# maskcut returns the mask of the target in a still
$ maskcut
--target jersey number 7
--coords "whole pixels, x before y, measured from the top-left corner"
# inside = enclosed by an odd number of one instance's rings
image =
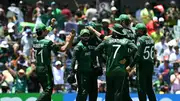
[[[121,45],[114,45],[112,46],[116,48],[113,58],[115,59],[116,56],[119,49],[120,49]]]

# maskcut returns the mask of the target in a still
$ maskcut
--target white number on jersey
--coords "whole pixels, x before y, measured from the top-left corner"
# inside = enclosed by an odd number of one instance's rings
[[[112,46],[116,48],[113,58],[115,58],[119,49],[120,49],[121,45],[114,45]]]
[[[34,59],[38,60],[37,59],[37,55],[40,55],[41,61],[41,63],[44,63],[43,58],[43,50],[41,49],[38,53],[37,50],[33,50],[34,52]]]
[[[150,59],[148,58],[154,59],[154,46],[150,47],[151,46],[146,46],[144,50],[144,54],[148,55],[147,56],[143,56],[143,57],[145,60]]]

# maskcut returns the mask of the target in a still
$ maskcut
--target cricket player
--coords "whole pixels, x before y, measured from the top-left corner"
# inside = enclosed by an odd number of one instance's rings
[[[97,100],[98,92],[97,81],[97,77],[102,75],[103,74],[102,67],[102,63],[101,65],[102,61],[101,62],[102,58],[103,57],[96,55],[94,51],[97,46],[101,43],[101,40],[97,38],[95,34],[90,32],[90,36],[88,41],[88,45],[87,43],[89,50],[90,48],[91,56],[91,61],[92,59],[91,64],[91,66],[93,70],[93,74],[95,75],[92,75],[92,79],[90,83],[91,84],[91,88],[92,88],[89,93],[90,95],[91,93],[90,101],[95,101]],[[73,44],[74,46],[78,44],[81,40],[82,39],[81,36],[77,38]],[[82,59],[81,61],[83,61]]]
[[[130,26],[131,22],[131,21],[130,17],[126,14],[121,14],[118,19],[119,19],[119,22],[122,27],[122,33],[125,33],[126,34],[126,38],[130,40],[131,40],[134,44],[136,40],[135,36],[135,33],[133,31]],[[125,92],[126,90],[127,95],[129,95],[129,78],[128,72],[126,78],[125,82],[127,82],[126,88]],[[132,61],[134,57],[135,56],[129,56],[127,59],[126,64],[124,65],[128,66]],[[132,98],[131,100],[130,95],[128,98],[128,101],[132,101]],[[128,53],[129,52],[132,50],[128,49]]]
[[[91,79],[90,83],[91,87],[89,88],[91,88],[89,92],[89,101],[97,101],[98,92],[98,88],[97,79],[99,75],[100,77],[103,73],[102,72],[102,67],[99,62],[100,62],[101,57],[100,56],[95,54],[95,48],[101,43],[100,39],[99,41],[95,34],[91,33],[90,32],[90,37],[88,41],[88,47],[91,53],[91,68],[93,69],[92,73],[93,71],[93,75],[91,75]]]
[[[73,51],[72,64],[71,63],[72,69],[73,71],[77,71],[76,73],[77,77],[78,89],[78,93],[76,99],[76,101],[86,101],[88,94],[89,96],[89,101],[96,101],[97,99],[97,76],[94,71],[92,65],[92,63],[93,59],[91,55],[93,55],[91,49],[93,47],[89,47],[90,33],[91,32],[87,29],[82,29],[80,33],[80,41],[75,47]],[[77,70],[75,70],[75,68],[76,60],[78,65]]]
[[[57,51],[61,51],[63,52],[67,50],[70,46],[72,43],[74,36],[74,31],[71,32],[69,36],[66,37],[66,42],[64,46],[60,46],[55,44],[54,45],[52,41],[45,39],[46,34],[47,36],[48,31],[46,30],[46,26],[42,24],[40,24],[36,30],[37,38],[38,39],[33,42],[33,50],[34,54],[33,54],[36,61],[36,72],[39,79],[39,81],[44,91],[37,100],[38,101],[51,101],[51,98],[53,86],[53,78],[51,64],[51,51],[53,50]]]
[[[106,66],[106,78],[107,88],[106,97],[106,101],[130,101],[126,98],[130,95],[126,93],[125,92],[125,86],[127,82],[124,82],[126,77],[126,70],[125,61],[127,56],[128,58],[128,55],[133,55],[137,50],[137,49],[136,45],[126,38],[125,39],[126,34],[122,33],[120,33],[121,31],[121,25],[119,24],[115,24],[113,28],[110,29],[113,31],[112,36],[105,40],[99,45],[98,46],[95,51],[98,53],[96,54],[101,54],[104,52],[105,52],[107,61]],[[129,47],[131,50],[131,52],[129,54],[128,51]]]
[[[136,33],[138,37],[137,43],[138,49],[137,54],[136,52],[135,58],[130,66],[127,67],[127,71],[129,71],[133,68],[135,64],[139,64],[138,65],[136,68],[137,76],[138,88],[138,92],[139,100],[142,101],[147,101],[146,99],[146,95],[148,96],[149,100],[150,101],[156,101],[156,99],[155,95],[153,91],[152,84],[152,79],[154,64],[154,43],[153,39],[149,36],[147,34],[147,30],[145,25],[141,23],[140,23],[136,25]]]
[[[135,43],[135,35],[131,28],[130,27],[131,21],[128,15],[124,14],[123,14],[118,18],[117,18],[119,21],[120,27],[119,31],[120,33],[124,33],[125,35],[124,37],[128,38],[130,40]],[[93,27],[90,26],[86,27],[97,35],[95,36],[98,36],[101,40],[105,40],[112,36],[112,35],[107,36],[103,35],[93,28]],[[127,89],[123,90],[126,92],[127,97],[127,101],[132,101],[131,97],[129,95],[129,86],[128,73],[126,73],[126,77],[124,82],[126,82],[126,86],[125,88]],[[130,56],[126,58],[126,66],[128,66],[131,61],[133,57],[131,56]],[[132,50],[128,49],[129,52],[132,52],[130,51]]]
[[[131,28],[130,26],[131,22],[131,21],[130,17],[126,14],[121,14],[118,19],[119,19],[119,22],[122,27],[122,33],[125,33],[127,38],[135,43],[135,34]]]

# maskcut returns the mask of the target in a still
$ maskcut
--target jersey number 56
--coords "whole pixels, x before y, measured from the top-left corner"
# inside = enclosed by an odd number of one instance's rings
[[[148,58],[154,59],[154,46],[150,47],[152,46],[146,46],[144,50],[144,53],[143,57],[145,60],[150,59]]]

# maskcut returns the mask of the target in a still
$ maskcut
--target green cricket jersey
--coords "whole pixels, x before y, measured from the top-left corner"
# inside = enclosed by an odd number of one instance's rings
[[[151,37],[147,35],[142,35],[144,36],[139,37],[137,41],[138,50],[135,56],[135,58],[133,62],[130,67],[132,67],[137,63],[146,65],[151,64],[155,63],[154,62],[154,41]]]
[[[127,36],[126,37],[130,40],[135,43],[136,40],[135,39],[136,36],[132,29],[123,28],[122,32],[126,34]]]
[[[94,51],[97,46],[101,43],[101,40],[96,37],[97,36],[94,36],[90,37],[90,38],[88,42],[88,48],[89,48],[91,52],[92,64],[96,65],[97,63],[96,59],[96,55]],[[74,43],[74,46],[80,42],[80,38],[77,38]]]
[[[49,40],[45,39],[39,39],[41,40],[36,40],[33,42],[34,56],[36,60],[36,65],[39,66],[50,66],[51,64],[51,50],[55,50],[58,51],[59,49],[59,47],[53,44],[53,42]]]
[[[78,66],[77,70],[80,72],[91,72],[92,71],[91,62],[91,52],[89,48],[87,47],[89,46],[82,45],[84,44],[80,41],[75,47],[73,51],[72,63],[71,66],[73,70],[75,68],[76,60],[78,62]]]
[[[119,73],[121,71],[125,72],[125,64],[120,64],[120,61],[124,59],[124,58],[126,59],[129,55],[133,55],[137,50],[137,49],[136,45],[126,38],[120,39],[118,39],[111,37],[106,40],[105,40],[99,45],[98,46],[95,50],[97,53],[102,54],[104,50],[107,57],[106,60],[107,58],[106,69],[106,73],[107,75],[111,74],[110,75],[114,73],[115,74]],[[132,49],[131,50],[131,51],[128,55],[128,48]]]
[[[101,41],[96,37],[91,37],[88,43],[88,48],[90,49],[91,53],[92,65],[97,65],[97,59],[96,58],[97,56],[95,52],[95,48],[99,45]]]

